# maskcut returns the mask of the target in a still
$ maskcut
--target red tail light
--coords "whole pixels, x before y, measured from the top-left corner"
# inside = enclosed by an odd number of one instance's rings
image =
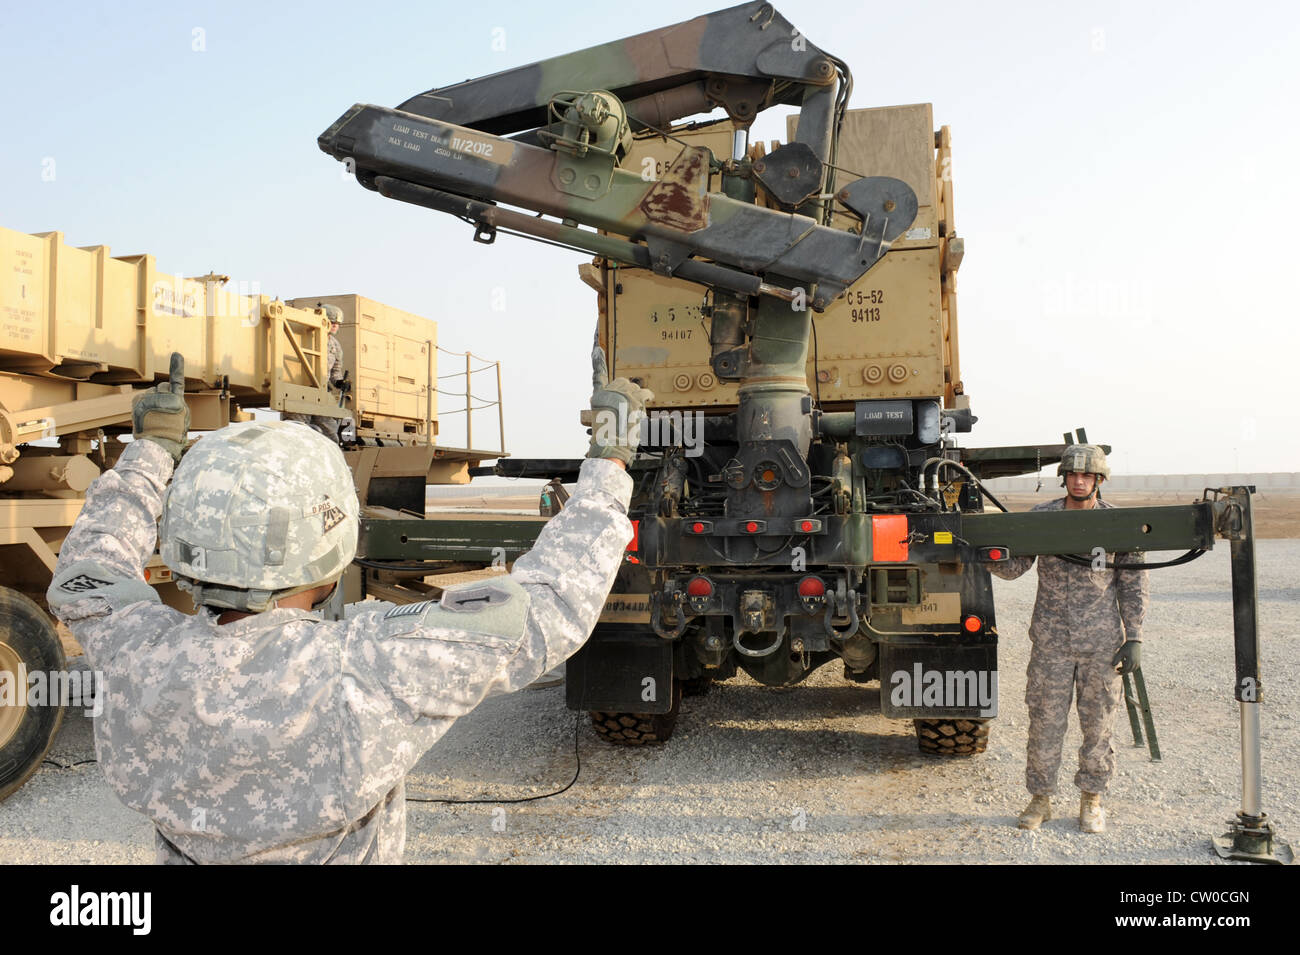
[[[703,597],[712,596],[714,589],[712,584],[706,577],[695,577],[690,580],[687,585],[687,595],[694,597]]]
[[[825,583],[818,577],[810,576],[802,579],[798,586],[798,593],[800,597],[817,597],[824,596],[825,592]]]

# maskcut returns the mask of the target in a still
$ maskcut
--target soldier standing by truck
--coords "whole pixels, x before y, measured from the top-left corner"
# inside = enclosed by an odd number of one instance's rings
[[[189,423],[182,357],[173,354],[170,381],[141,394],[133,407],[134,442],[89,489],[84,509],[63,545],[47,599],[105,676],[105,709],[95,725],[96,751],[108,782],[125,804],[149,816],[155,825],[159,862],[401,862],[405,838],[404,776],[429,746],[486,697],[525,686],[580,648],[595,625],[633,532],[626,514],[633,483],[627,473],[649,392],[621,378],[608,383],[603,352],[593,352],[593,438],[575,493],[508,576],[445,590],[441,599],[399,606],[380,602],[357,604],[343,621],[324,621],[310,611],[324,602],[356,552],[359,506],[341,450],[305,429],[272,420],[237,424],[203,437],[180,459]],[[161,552],[201,609],[194,617],[165,606],[142,575],[160,535]]]
[[[1095,569],[1050,556],[1039,558],[1039,585],[1029,633],[1032,644],[1025,697],[1030,719],[1025,782],[1032,799],[1019,818],[1019,828],[1035,830],[1051,818],[1050,796],[1055,793],[1071,699],[1077,695],[1077,712],[1083,737],[1075,783],[1081,792],[1079,823],[1082,832],[1103,832],[1106,824],[1100,797],[1112,779],[1117,761],[1111,743],[1113,722],[1120,703],[1121,675],[1140,666],[1141,627],[1148,607],[1148,572],[1118,568],[1145,563],[1141,553],[1114,554],[1115,569]],[[1102,448],[1084,444],[1067,447],[1058,468],[1067,496],[1040,504],[1032,510],[1072,510],[1113,507],[1100,499],[1100,485],[1111,474]],[[1036,558],[1026,557],[988,565],[991,572],[1004,579],[1014,579],[1026,573]]]

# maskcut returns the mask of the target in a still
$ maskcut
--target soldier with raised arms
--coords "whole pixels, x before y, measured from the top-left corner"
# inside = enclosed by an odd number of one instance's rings
[[[1019,828],[1035,830],[1051,818],[1051,796],[1055,794],[1071,702],[1075,697],[1083,739],[1074,783],[1081,793],[1079,823],[1082,832],[1104,832],[1106,816],[1100,801],[1114,774],[1116,763],[1111,734],[1121,695],[1121,674],[1139,667],[1142,626],[1148,605],[1148,571],[1124,568],[1145,563],[1141,553],[1106,555],[1113,568],[1094,569],[1051,556],[1038,558],[1038,590],[1029,633],[1032,645],[1027,675],[1026,700],[1030,722],[1027,748],[1026,785],[1032,799],[1019,818]],[[1067,446],[1058,469],[1067,496],[1040,504],[1032,510],[1071,510],[1113,507],[1100,498],[1100,484],[1111,475],[1102,447],[1083,444]],[[1028,571],[1036,558],[1026,557],[988,565],[992,572],[1005,579],[1015,579]]]
[[[359,503],[340,449],[326,438],[294,423],[263,421],[233,425],[201,438],[182,456],[189,424],[182,357],[173,354],[170,380],[138,395],[133,410],[135,441],[89,489],[84,507],[61,550],[48,601],[104,676],[105,706],[95,725],[96,751],[106,778],[123,803],[153,820],[160,863],[393,863],[402,861],[405,841],[404,775],[452,724],[489,696],[525,686],[578,650],[593,630],[633,531],[626,513],[633,485],[628,473],[648,392],[623,378],[608,383],[603,351],[593,351],[593,438],[573,497],[508,575],[446,590],[440,600],[401,606],[374,601],[352,605],[343,621],[325,621],[316,613],[356,554]],[[142,574],[160,535],[162,558],[199,606],[192,617],[164,605]]]

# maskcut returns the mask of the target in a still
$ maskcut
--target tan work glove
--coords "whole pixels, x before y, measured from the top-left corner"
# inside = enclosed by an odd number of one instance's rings
[[[591,443],[586,457],[618,459],[628,466],[633,461],[640,436],[640,426],[645,414],[645,404],[654,397],[653,392],[621,377],[609,382],[605,353],[598,345],[598,332],[592,353],[593,378]]]
[[[153,441],[167,450],[175,462],[179,462],[186,443],[191,420],[190,412],[184,398],[184,359],[181,353],[173,352],[170,359],[169,380],[134,396],[132,405],[133,435],[137,440],[144,439]]]

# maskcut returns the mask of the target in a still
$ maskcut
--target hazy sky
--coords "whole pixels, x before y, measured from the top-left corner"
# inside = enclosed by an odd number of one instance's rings
[[[1114,444],[1113,466],[1120,473],[1300,470],[1292,382],[1299,344],[1294,237],[1300,194],[1297,184],[1300,14],[1284,3],[933,3],[787,2],[777,8],[812,41],[847,61],[856,77],[852,107],[933,102],[936,123],[952,127],[957,231],[967,242],[959,283],[962,376],[980,422],[964,442],[974,446],[1058,442],[1064,429],[1085,425],[1091,439]],[[681,21],[712,7],[692,4],[264,4],[177,2],[165,4],[6,4],[0,43],[6,110],[0,141],[0,225],[26,232],[62,230],[71,245],[109,244],[115,254],[154,253],[162,270],[194,275],[217,270],[284,297],[354,291],[438,320],[440,344],[504,362],[507,447],[521,456],[577,456],[587,442],[576,416],[590,394],[588,352],[596,302],[575,271],[587,257],[504,236],[491,248],[471,243],[471,228],[447,216],[386,200],[355,185],[316,146],[315,137],[355,101],[393,106],[414,93]],[[771,110],[755,130],[763,139],[783,136],[784,122]],[[446,417],[443,443],[460,443],[464,426]],[[496,440],[484,417],[476,445]]]

